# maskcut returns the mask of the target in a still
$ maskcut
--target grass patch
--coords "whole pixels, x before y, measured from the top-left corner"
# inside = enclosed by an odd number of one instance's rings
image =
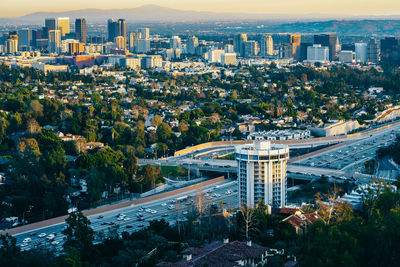
[[[234,157],[234,153],[230,154],[229,154],[222,157],[218,157],[217,159],[226,160],[234,160],[235,158]]]
[[[187,176],[187,171],[184,167],[176,166],[161,166],[161,172],[163,176],[169,176],[178,177]]]

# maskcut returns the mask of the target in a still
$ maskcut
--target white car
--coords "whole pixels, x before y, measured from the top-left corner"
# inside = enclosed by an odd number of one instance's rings
[[[151,212],[152,214],[156,214],[158,212],[156,210],[152,210]]]
[[[183,211],[182,213],[183,215],[187,215],[188,213],[188,211]]]
[[[125,216],[124,221],[130,221],[132,219],[130,217],[126,217]]]
[[[170,210],[174,209],[176,207],[173,205],[171,205],[167,208]]]
[[[152,210],[148,208],[145,210],[145,211],[149,213],[151,213]]]
[[[46,236],[46,233],[42,233],[37,236],[40,238],[42,238]]]
[[[25,238],[23,241],[23,243],[28,243],[32,241],[32,239],[30,238]]]
[[[57,245],[61,242],[57,241],[54,241],[50,244],[55,245]]]
[[[48,242],[49,241],[54,239],[55,237],[55,235],[53,234],[49,234],[47,237]]]
[[[21,247],[25,247],[28,246],[28,243],[23,243],[19,246]]]
[[[168,205],[166,204],[168,203],[162,203],[161,206],[163,206],[163,207]]]

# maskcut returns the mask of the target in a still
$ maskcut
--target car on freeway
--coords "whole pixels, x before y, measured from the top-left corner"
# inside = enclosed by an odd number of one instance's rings
[[[23,241],[23,243],[28,243],[32,241],[32,239],[30,238],[25,238]]]
[[[152,210],[149,208],[148,207],[145,211],[149,213],[151,213]]]
[[[103,223],[100,224],[102,225],[108,225],[108,223],[107,222],[103,222]]]
[[[168,214],[163,214],[162,217],[168,217]]]
[[[101,215],[100,215],[96,218],[99,219],[103,219],[105,217]]]
[[[55,245],[59,245],[60,243],[60,241],[54,241],[50,244]]]
[[[35,236],[37,234],[34,232],[29,235],[31,236]]]
[[[40,238],[42,238],[46,236],[46,233],[42,233],[37,236]]]
[[[133,228],[133,226],[131,225],[126,225],[125,228],[128,229]]]
[[[55,234],[50,234],[45,238],[49,241],[50,241],[54,239],[55,238]]]
[[[141,206],[138,211],[140,212],[144,212],[142,211],[144,210]]]
[[[137,226],[140,228],[145,227],[143,226],[145,225],[141,224]]]
[[[21,247],[25,247],[28,246],[28,243],[23,243],[19,246]]]
[[[144,221],[146,219],[140,218],[136,221]]]
[[[158,212],[156,210],[152,210],[151,212],[152,214],[156,214]]]
[[[161,206],[163,206],[163,207],[168,205],[166,204],[168,203],[162,203]]]
[[[187,215],[188,213],[188,211],[183,211],[182,213],[183,215]]]

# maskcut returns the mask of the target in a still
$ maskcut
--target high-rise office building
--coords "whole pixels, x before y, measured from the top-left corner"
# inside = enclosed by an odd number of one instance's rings
[[[125,19],[119,19],[118,22],[118,29],[119,27],[118,35],[123,37],[126,38],[127,36],[127,28]]]
[[[43,37],[43,30],[41,29],[37,29],[39,30],[32,30],[32,45],[33,47],[37,47],[37,41],[38,39],[42,39]]]
[[[252,57],[258,55],[258,50],[259,50],[258,46],[258,42],[251,40],[252,41],[248,41],[244,42],[244,49],[243,56],[246,57]]]
[[[7,40],[5,41],[4,46],[5,53],[9,54],[13,54],[17,52],[18,52],[18,46],[19,40],[18,35],[13,32],[14,33],[9,34],[9,36]]]
[[[224,52],[226,53],[221,54],[221,64],[226,66],[231,65],[237,65],[236,54],[237,53],[230,53]]]
[[[29,50],[29,47],[32,46],[32,30],[30,29],[22,29],[18,31],[18,35],[19,49],[22,50]]]
[[[190,35],[187,41],[187,53],[192,55],[196,54],[196,48],[198,47],[199,43],[198,38],[196,36],[192,35],[191,37]]]
[[[239,34],[235,36],[233,42],[234,40],[234,44],[235,52],[239,55],[243,57],[244,56],[245,42],[247,42],[248,41],[247,34]]]
[[[136,42],[136,52],[139,53],[146,53],[150,51],[150,40],[148,39],[138,39]]]
[[[116,49],[119,50],[126,50],[126,46],[127,42],[125,37],[121,36],[117,36],[114,41],[116,45]]]
[[[178,36],[172,36],[170,39],[170,48],[174,48],[174,49],[182,47],[181,46],[181,38]]]
[[[318,44],[322,46],[323,47],[328,47],[329,51],[329,59],[330,61],[334,61],[336,58],[336,54],[337,38],[336,34],[320,34],[318,35],[314,35],[314,44]]]
[[[127,28],[125,19],[113,20],[115,19],[109,19],[108,22],[108,41],[110,42],[114,42],[115,38],[119,36],[127,37]]]
[[[312,46],[307,47],[307,61],[312,62],[325,62],[330,60],[330,56],[329,49],[327,46],[322,46],[319,44],[315,44]]]
[[[150,37],[149,28],[140,28],[136,31],[138,31],[139,37],[141,39],[149,39]]]
[[[109,42],[113,42],[115,38],[116,37],[118,36],[119,26],[118,27],[118,22],[113,19],[109,19],[107,23],[108,23],[108,40]]]
[[[46,18],[45,21],[45,27],[49,30],[57,30],[58,28],[58,23],[57,19],[53,18]]]
[[[295,60],[300,60],[300,52],[301,38],[301,34],[291,34],[290,37],[290,42],[292,50],[292,55]]]
[[[128,41],[128,45],[130,52],[135,52],[136,45],[136,41],[140,38],[138,38],[138,33],[134,32],[130,32],[129,35]]]
[[[381,40],[380,44],[381,60],[382,63],[395,65],[399,64],[400,46],[400,42],[397,38],[393,37],[386,37]]]
[[[268,141],[255,140],[253,144],[243,145],[237,146],[235,150],[235,158],[238,164],[239,204],[241,206],[254,207],[261,202],[274,207],[282,207],[286,205],[287,179],[287,163],[289,159],[289,150],[288,146],[277,145],[273,145]]]
[[[355,50],[356,58],[356,62],[362,63],[366,63],[368,59],[368,44],[366,43],[355,43]]]
[[[279,58],[284,59],[289,59],[293,58],[293,49],[291,44],[289,43],[284,43],[279,45]]]
[[[307,60],[307,51],[308,47],[313,46],[313,44],[311,43],[305,42],[300,44],[300,54],[299,61],[303,61]]]
[[[356,52],[352,51],[341,50],[338,54],[338,60],[343,63],[349,63],[347,64],[355,63],[356,61]]]
[[[273,39],[271,35],[263,35],[261,38],[260,46],[260,50],[261,56],[265,57],[274,55],[273,54]]]
[[[61,32],[61,36],[64,37],[65,37],[65,35],[70,33],[70,24],[69,17],[61,17],[59,18],[58,19],[58,28]]]
[[[48,51],[51,53],[60,53],[61,51],[61,34],[60,30],[50,30],[48,34],[49,34],[48,43]]]
[[[380,59],[380,48],[378,40],[375,38],[371,38],[368,43],[368,49],[367,47],[368,53],[368,62],[375,63],[379,63]]]
[[[75,29],[76,39],[80,41],[82,43],[87,43],[87,35],[86,24],[86,20],[83,18],[77,18],[75,21]]]

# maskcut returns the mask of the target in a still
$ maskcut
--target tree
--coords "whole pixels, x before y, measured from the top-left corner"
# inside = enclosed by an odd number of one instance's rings
[[[34,119],[32,118],[27,121],[27,126],[26,130],[28,134],[32,134],[30,135],[36,134],[41,132],[41,128],[37,121]]]
[[[159,115],[155,115],[153,119],[152,120],[152,125],[156,127],[157,127],[161,124],[163,120],[161,116]]]
[[[63,231],[63,233],[66,237],[66,241],[63,246],[66,249],[70,247],[77,248],[80,252],[82,258],[86,258],[92,250],[93,246],[94,236],[94,232],[90,225],[90,221],[80,212],[72,212],[66,220],[67,226]]]
[[[244,221],[244,228],[246,240],[249,240],[249,234],[250,230],[252,230],[254,225],[255,225],[254,217],[254,213],[255,209],[242,205],[240,209],[241,214]]]

